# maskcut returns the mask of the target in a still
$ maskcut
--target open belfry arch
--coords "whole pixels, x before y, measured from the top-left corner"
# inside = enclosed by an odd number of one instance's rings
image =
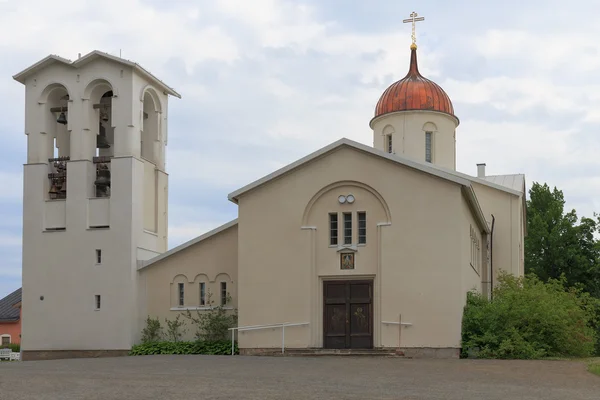
[[[476,177],[456,171],[456,144],[459,121],[450,97],[439,85],[422,75],[418,67],[415,23],[424,19],[413,12],[405,22],[413,24],[412,41],[407,52],[408,72],[373,99],[374,115],[369,122],[372,147],[342,138],[227,195],[237,207],[237,218],[174,248],[167,250],[168,178],[165,169],[168,98],[179,94],[135,63],[96,51],[72,61],[51,55],[14,77],[26,87],[27,162],[24,168],[23,285],[23,359],[126,353],[139,339],[146,317],[172,320],[188,311],[203,313],[216,305],[238,314],[237,340],[241,354],[260,354],[285,351],[369,351],[400,352],[411,356],[459,357],[462,313],[470,289],[489,295],[500,271],[523,275],[523,245],[526,232],[525,175],[487,175],[484,164],[478,164]],[[195,329],[188,329],[185,339],[192,339]]]

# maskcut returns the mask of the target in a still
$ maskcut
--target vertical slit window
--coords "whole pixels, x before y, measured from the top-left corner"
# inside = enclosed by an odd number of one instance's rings
[[[227,283],[225,282],[221,282],[221,305],[226,305],[227,301]]]
[[[392,153],[393,149],[392,136],[393,135],[389,134],[387,135],[386,136],[387,148],[387,152],[390,153]]]
[[[432,162],[432,132],[426,132],[425,135],[425,161],[428,162]]]
[[[179,283],[178,286],[178,303],[180,307],[183,307],[184,305],[184,283]]]
[[[350,213],[344,213],[343,215],[344,229],[344,245],[351,245],[352,243],[352,214]]]
[[[358,244],[366,244],[366,212],[358,212]]]
[[[100,249],[96,249],[96,264],[101,264],[102,262],[102,253]]]
[[[205,282],[201,282],[199,285],[200,295],[200,305],[203,306],[206,304],[206,287]]]
[[[96,310],[99,310],[101,307],[101,296],[99,295],[95,295],[95,306]]]
[[[330,213],[329,215],[330,229],[330,245],[337,245],[338,243],[338,217],[337,213]]]

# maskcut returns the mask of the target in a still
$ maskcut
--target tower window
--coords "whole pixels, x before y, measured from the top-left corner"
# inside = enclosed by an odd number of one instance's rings
[[[206,304],[206,286],[205,282],[201,282],[199,285],[200,293],[200,305],[202,306]]]
[[[227,301],[227,283],[225,282],[221,282],[221,305],[226,305]]]
[[[350,213],[344,213],[343,215],[344,229],[344,245],[351,245],[352,243],[352,214]]]
[[[100,249],[96,249],[95,251],[96,255],[96,264],[101,264],[102,262],[102,251]]]
[[[432,162],[432,132],[425,132],[425,161],[428,162]]]
[[[387,135],[386,136],[386,145],[387,151],[388,153],[392,153],[392,148],[393,150],[392,143],[392,136],[393,135],[389,134]]]
[[[329,215],[330,229],[330,245],[337,245],[338,243],[338,214],[336,213],[330,213]]]
[[[358,215],[358,244],[366,244],[366,212],[358,212],[357,217]]]
[[[95,310],[100,310],[101,306],[101,296],[99,295],[95,295]]]
[[[180,307],[183,307],[184,305],[184,283],[179,283],[178,286],[178,303]]]

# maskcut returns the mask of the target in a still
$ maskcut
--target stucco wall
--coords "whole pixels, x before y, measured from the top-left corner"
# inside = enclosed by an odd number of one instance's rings
[[[16,344],[20,343],[21,327],[21,320],[14,322],[0,322],[0,338],[4,335],[10,335],[10,343]],[[0,347],[2,342],[0,339]]]
[[[473,186],[481,205],[482,210],[489,224],[491,225],[493,213],[495,219],[493,237],[493,257],[494,281],[496,281],[499,271],[502,270],[519,276],[524,274],[523,259],[523,214],[522,197],[512,194],[475,182],[473,182]]]
[[[451,169],[456,169],[455,132],[457,124],[457,119],[442,113],[427,111],[404,111],[386,114],[373,120],[371,124],[373,131],[373,147],[387,152],[385,133],[391,133],[393,137],[392,144],[394,153],[425,162],[425,131],[432,131],[432,163]]]
[[[237,265],[238,229],[236,224],[229,228],[169,256],[140,270],[139,275],[144,306],[140,314],[140,330],[144,327],[143,321],[148,316],[153,318],[158,317],[164,326],[165,319],[172,320],[186,309],[190,309],[195,315],[197,308],[201,313],[206,306],[200,306],[200,282],[206,282],[206,290],[213,293],[212,299],[217,306],[220,301],[220,282],[226,282],[228,291],[231,296],[231,301],[226,307],[236,308],[238,303],[237,288]],[[184,290],[185,302],[183,308],[179,307],[177,295],[179,281],[186,285]],[[195,331],[193,326],[186,320],[188,330],[184,339],[192,339]]]
[[[462,277],[463,255],[461,231],[468,228],[462,208],[464,201],[460,185],[345,147],[343,147],[284,176],[239,197],[239,310],[241,326],[288,322],[292,323],[309,322],[309,327],[290,328],[286,330],[286,345],[292,347],[318,347],[322,345],[322,280],[343,277],[374,278],[374,345],[395,347],[398,343],[398,326],[383,326],[382,321],[398,321],[399,314],[414,326],[403,330],[401,346],[458,347],[460,343],[460,323],[464,298]],[[338,248],[328,246],[328,212],[367,211],[368,244],[357,248],[355,270],[340,271]],[[281,340],[281,331],[276,329],[268,331],[253,331],[240,335],[240,348],[275,347]],[[357,197],[353,205],[339,205],[337,196],[350,193]]]

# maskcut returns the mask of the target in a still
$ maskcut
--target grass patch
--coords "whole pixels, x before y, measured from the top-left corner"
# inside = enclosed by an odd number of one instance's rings
[[[587,361],[588,367],[588,371],[599,376],[600,376],[600,358],[595,358]]]

